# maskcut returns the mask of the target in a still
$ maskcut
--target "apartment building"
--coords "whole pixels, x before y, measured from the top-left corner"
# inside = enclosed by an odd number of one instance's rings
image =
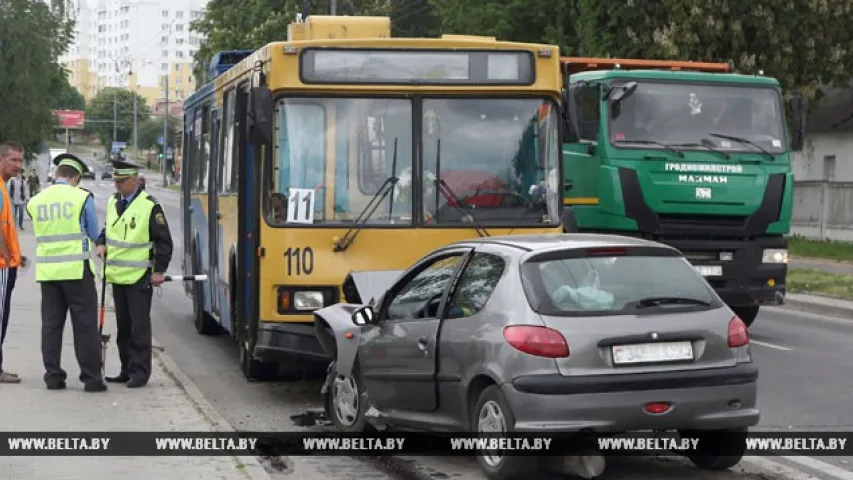
[[[170,110],[182,103],[196,88],[192,74],[193,56],[200,43],[200,37],[190,30],[190,22],[202,17],[208,0],[68,0],[71,5],[70,13],[76,21],[75,41],[61,60],[68,70],[71,83],[89,100],[103,87],[119,87],[138,92],[154,111],[159,104],[164,106],[166,78],[168,78]]]

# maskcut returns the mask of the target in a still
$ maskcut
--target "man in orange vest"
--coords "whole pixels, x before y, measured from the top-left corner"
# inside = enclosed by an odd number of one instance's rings
[[[24,148],[19,144],[11,141],[0,143],[0,197],[0,383],[21,383],[20,377],[13,373],[3,370],[2,345],[6,335],[9,320],[11,295],[15,285],[17,269],[26,259],[22,258],[16,228],[11,199],[6,188],[8,180],[21,174],[23,167]]]

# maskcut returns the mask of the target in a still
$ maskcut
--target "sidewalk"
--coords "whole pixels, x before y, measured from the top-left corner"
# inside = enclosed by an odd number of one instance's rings
[[[25,276],[19,277],[13,295],[10,323],[4,346],[4,368],[22,377],[21,384],[0,384],[0,431],[227,431],[232,430],[203,398],[198,390],[165,353],[155,350],[150,383],[142,389],[128,389],[124,385],[108,384],[110,390],[100,393],[84,393],[78,378],[79,372],[74,355],[70,318],[67,323],[63,341],[62,364],[68,375],[66,391],[48,391],[42,379],[43,371],[40,349],[40,292],[35,280],[35,272],[32,266]],[[92,475],[132,480],[176,479],[260,479],[269,477],[254,457],[194,457],[0,457],[0,479],[89,479]],[[115,322],[112,311],[108,311],[104,330],[111,335],[106,364],[107,376],[117,373],[119,364],[115,342]],[[30,228],[20,234],[23,255],[35,258],[35,242]],[[107,305],[113,303],[108,296]]]

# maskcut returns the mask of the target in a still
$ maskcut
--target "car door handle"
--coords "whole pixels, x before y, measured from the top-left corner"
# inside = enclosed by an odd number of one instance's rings
[[[419,338],[418,343],[419,350],[426,351],[429,342],[429,338],[427,336],[423,336]]]

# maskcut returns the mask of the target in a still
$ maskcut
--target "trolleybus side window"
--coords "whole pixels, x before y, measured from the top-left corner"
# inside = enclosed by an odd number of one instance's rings
[[[211,126],[210,105],[204,105],[202,115],[202,126],[201,147],[199,153],[199,167],[198,188],[201,193],[206,193],[208,189],[208,170],[210,165],[211,155]]]
[[[221,159],[219,169],[220,175],[219,189],[220,193],[228,193],[236,191],[236,179],[233,178],[234,168],[234,164],[235,118],[235,107],[236,91],[232,90],[226,94],[224,99],[223,118],[221,124],[221,145],[219,158]]]
[[[201,107],[196,108],[193,116],[192,135],[192,144],[191,173],[190,184],[192,193],[198,193],[202,192],[202,183],[201,178],[205,175],[206,171],[204,165],[204,161],[202,147],[202,137],[203,133],[202,122],[202,116],[203,112]]]

